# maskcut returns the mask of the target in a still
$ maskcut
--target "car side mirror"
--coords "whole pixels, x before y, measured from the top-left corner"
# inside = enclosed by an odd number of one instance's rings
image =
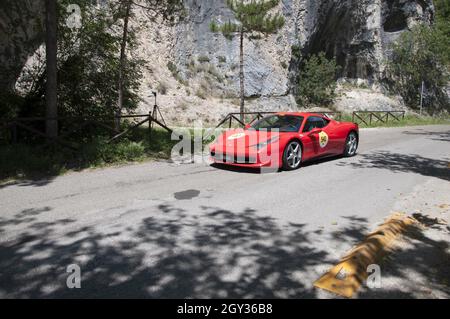
[[[309,136],[321,133],[323,130],[320,128],[315,128],[308,133]]]

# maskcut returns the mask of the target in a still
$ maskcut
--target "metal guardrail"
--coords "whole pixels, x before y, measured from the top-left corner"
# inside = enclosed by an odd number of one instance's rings
[[[387,123],[391,120],[400,121],[405,118],[406,111],[355,111],[352,115],[352,121],[359,124],[363,123],[368,126],[378,123]]]

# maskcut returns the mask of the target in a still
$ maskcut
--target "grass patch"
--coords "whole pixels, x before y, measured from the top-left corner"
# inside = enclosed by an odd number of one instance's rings
[[[195,95],[200,98],[204,100],[206,100],[207,96],[206,95],[206,91],[205,93],[204,89],[200,88],[196,90]]]
[[[88,168],[102,167],[110,165],[142,161],[152,159],[169,159],[173,146],[179,141],[171,141],[171,133],[155,128],[152,132],[152,137],[150,141],[148,128],[141,128],[132,132],[125,138],[113,143],[107,143],[109,138],[106,136],[99,136],[86,143],[78,142],[83,145],[79,150],[75,152],[61,147],[53,146],[45,148],[34,145],[25,144],[5,145],[0,145],[0,181],[14,179],[35,179],[50,176],[56,176],[64,173],[70,170],[80,170]]]
[[[168,68],[172,75],[180,84],[187,85],[188,83],[184,80],[180,74],[180,73],[176,65],[171,61],[170,60],[167,64],[167,68]]]

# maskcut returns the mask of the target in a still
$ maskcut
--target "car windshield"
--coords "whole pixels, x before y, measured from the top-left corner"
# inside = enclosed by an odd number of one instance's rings
[[[262,130],[272,131],[273,130],[277,130],[280,132],[298,132],[302,124],[304,118],[300,116],[286,115],[275,115],[264,118],[252,125],[252,129],[259,131]]]

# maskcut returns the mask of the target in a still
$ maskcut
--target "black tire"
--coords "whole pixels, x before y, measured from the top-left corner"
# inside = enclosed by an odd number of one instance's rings
[[[289,142],[285,149],[283,153],[283,170],[288,171],[292,171],[297,169],[300,168],[302,161],[302,157],[303,151],[302,146],[300,142],[296,140]],[[298,146],[298,152],[296,156],[298,157],[294,158],[291,157],[297,148]]]
[[[348,157],[352,157],[356,155],[357,153],[358,148],[359,144],[359,140],[358,135],[354,132],[350,132],[346,139],[344,151],[343,156]]]

